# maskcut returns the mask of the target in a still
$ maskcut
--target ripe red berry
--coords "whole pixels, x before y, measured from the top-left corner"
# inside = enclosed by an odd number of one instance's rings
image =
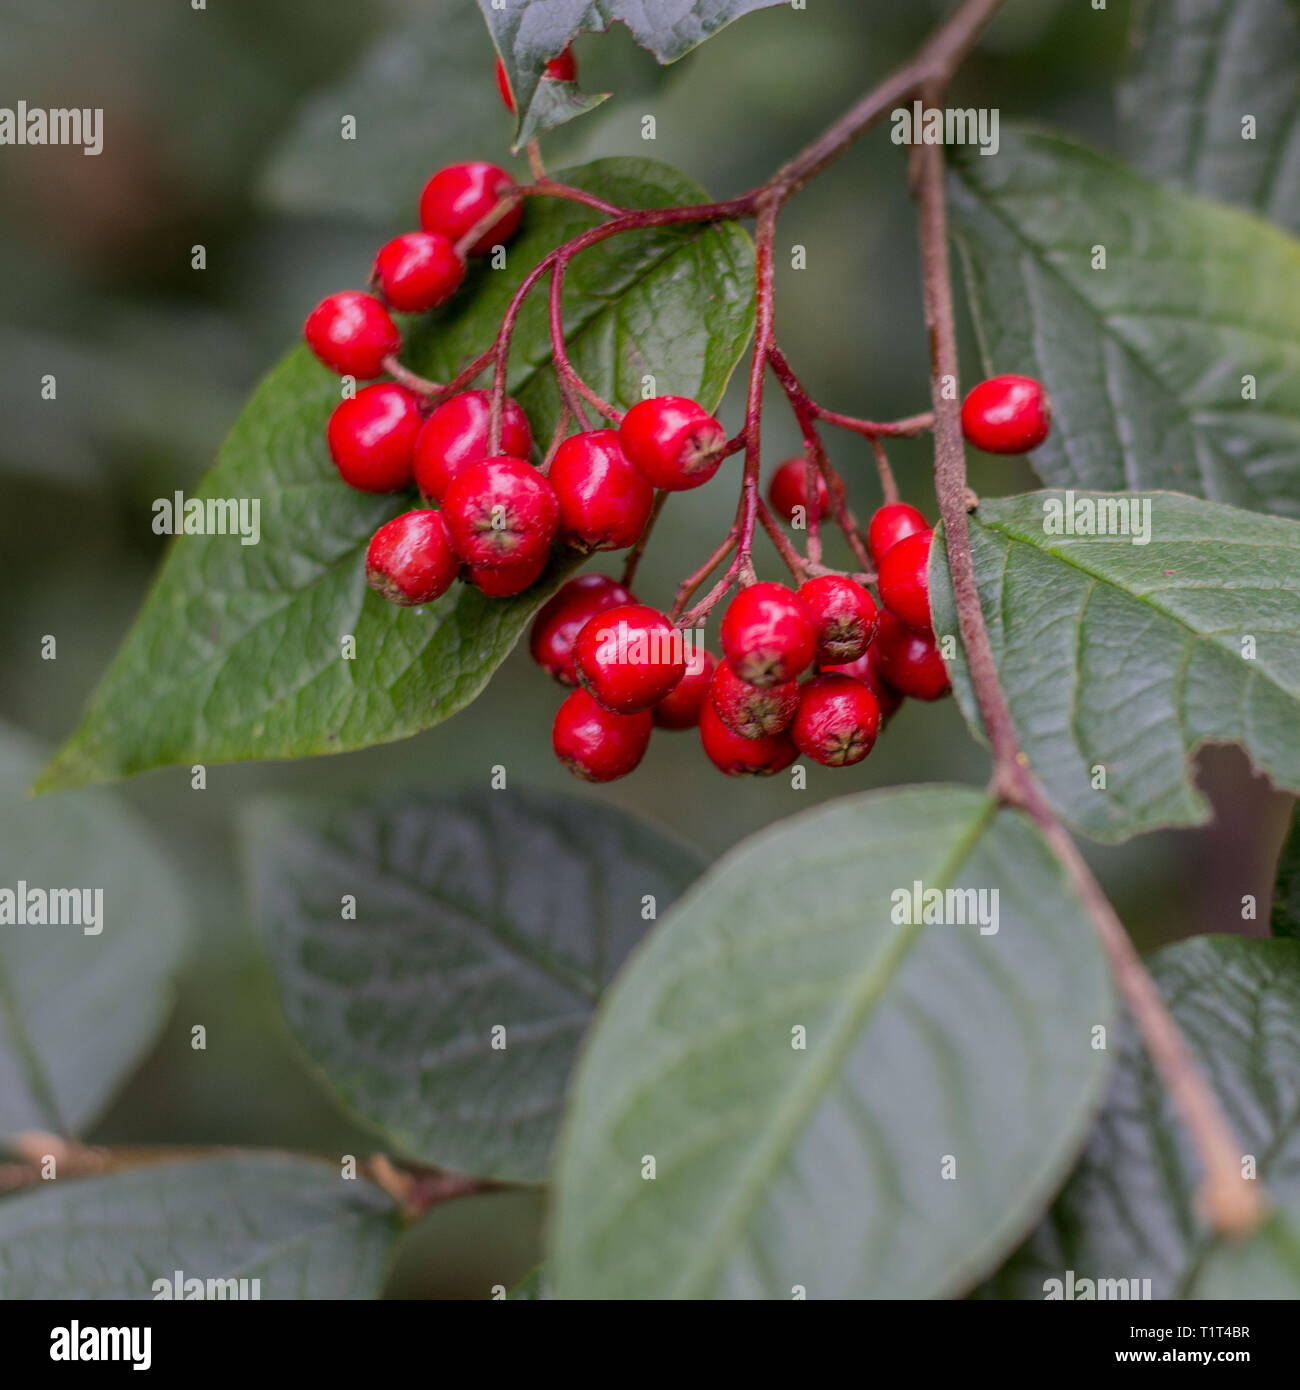
[[[931,632],[931,615],[928,586],[928,570],[933,531],[909,534],[891,548],[880,561],[878,584],[882,604],[910,628],[922,633]]]
[[[713,708],[723,723],[734,733],[743,738],[752,739],[777,734],[789,726],[799,705],[800,696],[799,687],[793,679],[765,687],[758,687],[741,680],[727,662],[723,661],[715,669],[709,693]]]
[[[655,725],[672,730],[683,730],[698,725],[702,705],[707,701],[710,686],[716,663],[715,658],[698,643],[692,650],[685,675],[672,690],[655,705],[652,712]]]
[[[477,389],[459,393],[440,404],[426,420],[417,440],[415,454],[415,475],[417,484],[424,495],[441,502],[456,475],[464,468],[489,456],[491,392]],[[505,396],[502,408],[500,454],[526,459],[532,450],[532,435],[527,419],[519,405],[511,398]]]
[[[468,565],[494,567],[521,565],[547,556],[558,526],[558,503],[548,481],[526,461],[508,456],[498,456],[473,463],[459,472],[444,495],[442,506],[453,545]]]
[[[934,637],[915,632],[901,623],[888,609],[881,613],[876,640],[872,648],[878,672],[889,685],[902,694],[926,701],[938,699],[949,689],[948,677]]]
[[[412,232],[397,237],[385,244],[377,253],[372,274],[390,305],[401,312],[424,312],[439,306],[451,297],[463,282],[466,266],[447,236],[434,232]]]
[[[420,399],[414,393],[395,383],[379,383],[362,388],[354,397],[342,401],[333,412],[327,426],[327,446],[344,481],[355,488],[370,492],[391,492],[409,487],[413,481],[415,442],[421,426]]]
[[[397,353],[402,345],[400,331],[381,302],[371,295],[358,291],[343,291],[324,298],[307,318],[304,329],[305,338],[312,351],[323,364],[342,375],[349,375],[365,380],[380,376],[384,372],[383,358]]]
[[[963,433],[969,442],[986,452],[998,454],[1018,454],[1037,448],[1049,435],[1051,420],[1051,402],[1041,383],[1033,378],[1015,375],[1005,375],[984,380],[972,389],[963,403],[961,418]]]
[[[881,712],[875,696],[865,683],[843,674],[821,674],[802,686],[798,707],[791,729],[792,738],[801,753],[826,766],[846,766],[862,761],[872,749],[880,726]]]
[[[891,716],[902,703],[903,696],[887,683],[879,671],[877,646],[873,644],[863,655],[852,662],[821,667],[824,673],[838,673],[853,677],[865,683],[876,698],[883,720]]]
[[[640,763],[648,746],[653,724],[649,710],[626,715],[603,708],[583,689],[571,693],[560,706],[553,725],[553,747],[557,757],[573,774],[591,782],[608,782],[627,775]]]
[[[578,684],[573,648],[578,634],[591,618],[603,611],[636,603],[633,595],[622,585],[605,575],[590,573],[570,579],[539,611],[533,623],[530,635],[530,652],[534,661],[560,683],[571,686]]]
[[[627,462],[616,430],[603,429],[570,436],[561,444],[554,457],[547,475],[559,502],[561,535],[568,543],[589,549],[610,550],[627,548],[637,541],[650,515],[654,497],[652,486]]]
[[[768,501],[773,511],[787,522],[793,522],[797,516],[796,509],[802,509],[798,514],[805,527],[812,518],[812,510],[808,504],[805,459],[801,456],[782,462],[772,475],[768,485]],[[825,516],[829,510],[829,493],[824,479],[816,472],[817,519]]]
[[[534,558],[501,566],[466,565],[462,577],[488,597],[496,598],[514,596],[527,590],[540,576],[545,569],[549,559],[549,554],[544,553]]]
[[[714,476],[722,461],[727,436],[720,423],[695,402],[684,397],[660,396],[640,401],[627,412],[619,428],[620,442],[629,461],[653,487],[673,491],[688,490],[702,485]]]
[[[702,746],[707,756],[721,771],[730,776],[751,775],[772,775],[789,766],[797,755],[797,749],[788,731],[753,739],[741,737],[723,723],[710,701],[705,701],[700,710],[699,723]]]
[[[759,582],[741,590],[730,603],[721,625],[721,640],[725,656],[737,676],[752,685],[768,686],[794,679],[812,663],[816,649],[816,633],[803,607],[794,593],[783,585],[770,582]]]
[[[644,605],[632,603],[594,615],[579,633],[573,653],[580,682],[603,706],[624,714],[649,709],[670,692],[684,676],[686,668],[684,637],[661,612]]]
[[[572,82],[577,78],[577,64],[570,48],[566,48],[560,55],[548,62],[545,71],[545,76],[554,80]],[[496,82],[503,103],[508,111],[515,113],[515,104],[503,62],[498,55],[496,62]]]
[[[866,650],[875,634],[878,618],[876,605],[870,593],[860,585],[845,576],[825,575],[808,580],[800,586],[797,595],[814,627],[817,645],[816,660],[823,664],[844,663],[860,657]]]
[[[389,602],[405,606],[418,605],[433,601],[446,591],[457,576],[459,561],[452,549],[441,513],[431,510],[412,510],[392,519],[376,531],[367,550],[365,569],[368,585]]]
[[[929,524],[922,513],[916,508],[904,503],[891,503],[880,507],[874,514],[868,526],[867,545],[869,554],[874,564],[879,568],[881,561],[889,549],[907,536],[916,532],[930,530]]]
[[[449,166],[435,173],[428,181],[421,195],[419,210],[421,224],[425,231],[439,233],[457,244],[477,223],[497,206],[505,192],[514,186],[515,181],[506,170],[485,161],[471,161]],[[517,230],[523,218],[523,204],[516,204],[498,220],[468,248],[468,255],[486,255],[495,245],[506,242]]]

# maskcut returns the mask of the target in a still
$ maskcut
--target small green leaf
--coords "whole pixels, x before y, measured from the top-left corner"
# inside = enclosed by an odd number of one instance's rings
[[[554,1296],[551,1291],[549,1276],[545,1265],[538,1265],[508,1292],[507,1301],[541,1301],[550,1299]]]
[[[170,1160],[133,1167],[100,1178],[60,1180],[0,1202],[0,1298],[8,1302],[53,1299],[154,1299],[156,1280],[172,1288],[177,1270],[188,1280],[260,1280],[260,1299],[358,1299],[378,1296],[400,1228],[393,1201],[366,1179],[344,1180],[338,1165],[289,1155],[249,1153],[196,1160]],[[226,1284],[208,1297],[240,1298],[239,1287]]]
[[[1187,1298],[1199,1300],[1300,1300],[1300,1224],[1291,1213],[1274,1213],[1250,1239],[1239,1243],[1220,1243],[1209,1252],[1189,1288]]]
[[[1300,524],[1170,493],[1105,495],[1043,492],[984,501],[970,519],[971,542],[985,622],[1014,723],[1034,773],[1057,809],[1080,831],[1111,842],[1160,827],[1201,823],[1209,813],[1188,766],[1194,751],[1207,742],[1237,741],[1275,785],[1300,790]],[[942,543],[930,564],[936,632],[957,633],[957,621]],[[972,729],[980,727],[961,646],[949,666],[957,698]],[[1098,516],[1111,533],[1065,535],[1047,530],[1068,515],[1077,529]],[[1149,523],[1148,543],[1133,543],[1146,515]],[[1123,517],[1129,530],[1114,530]]]
[[[964,1291],[1011,1248],[1070,1167],[1103,1082],[1107,1058],[1091,1045],[1092,1030],[1111,1021],[1114,1000],[1097,938],[1046,845],[1027,820],[968,787],[934,786],[852,796],[778,824],[734,849],[688,893],[639,950],[604,1001],[574,1080],[559,1150],[551,1273],[557,1296],[569,1298],[791,1298],[801,1286],[810,1298],[933,1297]],[[903,922],[917,887],[962,892],[966,926]]]
[[[307,805],[269,811],[254,819],[248,838],[255,901],[287,1023],[326,1081],[353,1113],[380,1133],[385,1144],[429,1163],[482,1177],[527,1181],[545,1178],[562,1096],[577,1049],[601,991],[646,928],[646,902],[661,914],[704,867],[694,854],[610,805],[512,790],[444,799],[406,798],[333,810]]]
[[[1274,936],[1300,939],[1300,806],[1293,809],[1290,829],[1279,858],[1271,914],[1271,927]]]

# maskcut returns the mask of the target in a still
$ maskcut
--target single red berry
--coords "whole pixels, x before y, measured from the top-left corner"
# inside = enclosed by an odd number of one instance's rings
[[[753,775],[772,775],[789,766],[797,757],[797,749],[788,731],[753,739],[741,737],[723,723],[710,701],[705,701],[700,708],[699,723],[702,746],[707,756],[721,771],[730,776]]]
[[[464,468],[489,456],[491,397],[490,391],[475,389],[454,395],[438,406],[426,420],[416,443],[415,474],[417,484],[424,495],[441,502],[456,475]],[[519,405],[511,398],[504,397],[501,422],[500,454],[526,459],[532,451],[532,435],[527,419]]]
[[[653,719],[656,726],[672,730],[683,730],[698,725],[702,705],[707,701],[710,684],[716,665],[716,659],[697,642],[688,660],[686,673],[674,688],[653,707]]]
[[[366,381],[384,373],[383,358],[397,353],[401,346],[401,333],[383,305],[373,296],[360,291],[343,291],[324,298],[307,318],[304,329],[305,338],[312,351],[322,363],[341,375],[350,375]]]
[[[724,660],[715,669],[709,692],[713,708],[723,723],[734,733],[743,738],[752,739],[777,734],[789,726],[799,705],[800,689],[794,680],[784,681],[776,685],[757,687],[740,679]]]
[[[607,610],[592,617],[578,635],[573,653],[580,682],[603,706],[623,714],[649,709],[676,687],[686,671],[684,635],[661,613],[645,605],[633,604]]]
[[[825,666],[821,668],[824,673],[838,673],[853,677],[865,683],[876,698],[883,720],[891,716],[902,703],[903,696],[885,681],[879,670],[877,646],[873,644],[864,654],[852,662]]]
[[[381,247],[375,259],[372,276],[393,308],[403,312],[425,312],[441,305],[453,295],[464,279],[466,265],[447,236],[434,232],[413,232],[398,236]]]
[[[872,562],[879,568],[884,555],[896,544],[910,534],[931,529],[922,512],[906,503],[883,504],[874,514],[868,526],[867,545]]]
[[[420,399],[414,393],[395,383],[379,383],[362,388],[354,397],[342,401],[332,413],[327,426],[327,445],[342,477],[352,487],[369,492],[391,492],[409,487],[414,479],[414,446],[421,426]]]
[[[530,631],[530,652],[534,661],[560,683],[571,686],[579,684],[573,650],[578,634],[593,616],[610,609],[635,603],[634,597],[625,587],[606,575],[590,573],[571,578],[539,611]]]
[[[548,481],[526,461],[508,456],[497,456],[469,465],[459,472],[444,495],[442,507],[454,548],[467,565],[497,567],[520,565],[547,556],[558,526],[558,503]]]
[[[570,48],[566,48],[559,56],[548,62],[545,71],[545,76],[554,80],[572,82],[577,79],[577,64]],[[496,82],[503,103],[508,111],[515,113],[515,103],[502,59],[498,56],[496,63]]]
[[[457,244],[477,223],[497,206],[505,192],[514,186],[514,178],[505,170],[483,160],[450,165],[436,173],[428,181],[421,195],[419,210],[421,224],[425,231],[439,233]],[[506,212],[468,248],[468,255],[487,255],[495,245],[506,242],[518,229],[523,217],[523,208],[520,202]]]
[[[722,621],[720,634],[725,657],[739,678],[753,685],[770,686],[794,679],[812,663],[816,650],[816,635],[813,625],[795,594],[783,585],[771,582],[759,582],[741,590],[730,603]]]
[[[574,775],[592,782],[608,782],[627,775],[640,763],[648,746],[653,725],[650,711],[642,711],[628,715],[617,713],[600,706],[586,690],[576,690],[567,696],[557,712],[553,727],[553,747],[557,757]]]
[[[645,526],[653,504],[654,490],[626,459],[616,430],[603,429],[570,436],[559,446],[546,475],[556,493],[560,509],[561,536],[570,543],[587,549],[610,550],[627,548],[636,542]]]
[[[431,510],[412,510],[392,519],[376,531],[367,550],[365,569],[368,585],[389,602],[405,606],[425,604],[441,596],[451,585],[458,573],[459,561],[452,549],[441,513]]]
[[[799,703],[791,728],[792,739],[801,753],[826,766],[836,767],[854,764],[863,760],[874,746],[881,720],[881,711],[874,694],[864,682],[842,674],[833,673],[818,675],[801,688]]]
[[[1040,382],[1032,378],[1015,375],[1004,375],[984,380],[971,390],[963,403],[961,418],[963,433],[970,443],[987,452],[998,454],[1017,454],[1036,449],[1048,436],[1051,423],[1051,405],[1049,396]]]
[[[902,694],[926,701],[936,700],[949,690],[948,677],[935,639],[909,629],[887,609],[881,613],[877,636],[872,648],[878,672],[889,685]]]
[[[805,459],[801,456],[782,462],[771,476],[768,486],[768,500],[772,510],[787,522],[793,522],[798,516],[804,528],[813,515],[808,503],[807,486],[807,467]],[[817,503],[816,514],[817,519],[827,515],[830,506],[828,489],[820,473],[815,470]]]
[[[659,396],[639,401],[626,414],[619,428],[620,441],[628,459],[647,481],[657,488],[673,491],[693,489],[709,481],[721,465],[726,436],[721,424],[694,401],[677,396]]]
[[[823,665],[853,661],[865,652],[875,634],[878,617],[875,601],[867,590],[846,576],[826,575],[807,580],[796,593],[814,627],[817,645],[816,660]]]
[[[928,570],[933,531],[911,533],[889,549],[880,562],[878,584],[881,600],[885,607],[908,626],[921,633],[928,633],[932,630],[928,583]]]
[[[545,569],[549,559],[548,552],[534,558],[501,566],[464,566],[463,578],[486,596],[495,598],[514,596],[530,588]]]

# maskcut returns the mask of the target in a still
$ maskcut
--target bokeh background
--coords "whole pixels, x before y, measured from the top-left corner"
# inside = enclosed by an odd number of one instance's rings
[[[460,157],[508,162],[509,121],[495,95],[492,48],[474,0],[220,0],[197,12],[184,0],[7,0],[0,13],[0,90],[6,102],[105,107],[106,149],[97,159],[66,148],[0,150],[0,535],[4,560],[0,718],[51,744],[67,734],[140,604],[165,542],[150,529],[152,499],[192,488],[256,380],[295,339],[306,311],[327,291],[363,283],[375,246],[414,225],[417,194],[431,170]],[[236,847],[240,816],[264,792],[350,797],[375,789],[483,784],[498,761],[521,783],[610,799],[665,823],[713,856],[761,826],[842,792],[910,782],[983,780],[988,765],[951,703],[905,706],[867,763],[848,771],[811,770],[809,790],[718,777],[690,735],[661,735],[640,772],[608,790],[579,789],[551,759],[548,736],[558,691],[517,651],[477,702],[447,725],[400,745],[306,763],[214,767],[201,793],[181,768],[142,776],[119,790],[181,871],[198,922],[171,1026],[90,1137],[94,1141],[265,1145],[369,1153],[375,1144],[338,1112],[300,1063],[277,1018],[248,913]],[[667,70],[636,48],[623,28],[576,44],[584,88],[615,93],[602,109],[546,138],[551,168],[606,154],[651,155],[680,167],[720,197],[757,183],[920,41],[945,5],[928,0],[808,0],[807,9],[751,15]],[[927,406],[927,357],[903,154],[878,130],[803,194],[782,218],[778,247],[806,246],[806,271],[778,258],[778,334],[817,397],[852,413],[890,417]],[[1268,790],[1233,749],[1205,754],[1199,771],[1217,817],[1205,830],[1156,836],[1089,856],[1143,948],[1203,931],[1261,931],[1289,800]],[[991,106],[1113,149],[1114,88],[1123,67],[1130,6],[1018,0],[1000,18],[954,88],[953,104]],[[541,1197],[502,1194],[434,1210],[413,1234],[389,1285],[395,1296],[477,1296],[528,1271],[538,1256]],[[708,487],[670,504],[637,583],[645,600],[667,604],[677,579],[713,547],[734,508],[738,458]],[[879,500],[863,441],[840,435],[830,442],[860,515]],[[935,514],[925,444],[904,442],[890,451],[905,497]],[[974,458],[971,484],[986,495],[1034,487],[1024,462]],[[769,467],[798,448],[793,423],[773,397],[765,425]],[[208,1025],[209,1047],[198,1069],[187,1036],[192,1021]],[[735,383],[721,414],[733,430],[742,416]],[[964,322],[963,372],[974,375],[979,360]],[[358,117],[357,143],[339,141],[341,113]],[[1241,922],[1240,898],[1257,895],[1260,921]],[[39,378],[57,375],[57,402],[40,400]],[[45,633],[58,635],[57,661],[39,659]],[[641,139],[643,115],[656,116],[657,140]],[[207,269],[190,268],[194,244],[206,246]]]

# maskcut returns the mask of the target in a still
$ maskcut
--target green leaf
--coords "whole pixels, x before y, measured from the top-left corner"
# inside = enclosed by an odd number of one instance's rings
[[[1127,157],[1147,176],[1207,197],[1244,205],[1300,232],[1300,161],[1293,153],[1300,145],[1300,104],[1295,97],[1300,73],[1300,4],[1295,0],[1146,0],[1135,12],[1130,68],[1120,93],[1122,141]],[[1242,129],[1246,116],[1256,123],[1249,139]]]
[[[0,1203],[0,1299],[153,1299],[156,1279],[172,1284],[175,1271],[202,1280],[260,1280],[260,1299],[351,1299],[376,1297],[400,1229],[393,1201],[366,1179],[344,1180],[336,1164],[285,1155],[251,1154],[152,1163],[92,1179],[64,1179]],[[228,1288],[212,1296],[236,1298],[239,1290]]]
[[[1275,785],[1296,790],[1300,781],[1300,524],[1167,493],[1124,495],[1110,500],[1124,510],[1149,506],[1149,544],[1135,544],[1131,534],[1077,535],[1045,534],[1054,507],[1080,520],[1104,495],[1041,493],[983,501],[969,522],[980,599],[999,675],[1023,749],[1048,798],[1077,829],[1099,840],[1115,841],[1160,827],[1202,823],[1210,813],[1189,772],[1192,754],[1207,742],[1238,742]],[[931,580],[936,632],[957,633],[957,621],[942,543],[931,562]],[[964,653],[947,662],[959,703],[973,730],[979,726]]]
[[[1279,858],[1271,915],[1271,927],[1274,936],[1300,938],[1300,806],[1293,809],[1290,829]]]
[[[1274,1213],[1254,1236],[1245,1242],[1230,1244],[1220,1243],[1209,1252],[1188,1289],[1187,1297],[1199,1300],[1300,1300],[1300,1224],[1292,1214]]]
[[[601,991],[646,928],[642,907],[649,896],[660,914],[704,867],[694,854],[610,805],[516,791],[461,795],[453,799],[405,798],[335,809],[301,804],[255,817],[248,836],[254,896],[284,1013],[295,1037],[346,1106],[393,1148],[429,1163],[482,1177],[527,1181],[545,1178],[564,1089],[577,1049]],[[342,917],[345,894],[356,900],[352,920]]]
[[[1193,1210],[1200,1170],[1180,1121],[1133,1028],[1127,1021],[1113,1044],[1117,1059],[1110,1092],[1076,1171],[1033,1235],[983,1291],[993,1297],[1041,1299],[1045,1282],[1073,1270],[1076,1278],[1151,1278],[1152,1297],[1258,1297],[1258,1273],[1277,1257],[1276,1234],[1262,1233],[1264,1247],[1246,1253],[1211,1238]],[[1203,936],[1175,944],[1152,957],[1151,970],[1195,1056],[1214,1089],[1244,1153],[1256,1159],[1258,1179],[1282,1209],[1300,1210],[1300,1118],[1296,1106],[1296,1078],[1300,1073],[1300,942]],[[1229,1280],[1250,1280],[1233,1289]]]
[[[539,1301],[548,1300],[553,1297],[547,1267],[543,1264],[537,1266],[507,1293],[507,1301]]]
[[[290,757],[345,751],[402,738],[438,724],[474,699],[573,562],[556,562],[545,579],[517,599],[495,601],[461,585],[426,609],[397,609],[367,589],[363,553],[371,533],[410,499],[364,495],[343,486],[329,458],[323,430],[339,393],[338,381],[299,347],[258,388],[197,492],[200,497],[260,499],[261,541],[245,547],[234,535],[185,536],[172,547],[144,608],[94,698],[84,721],[41,778],[42,791],[126,775],[165,764]],[[573,361],[600,394],[628,405],[640,397],[643,374],[653,372],[660,393],[681,393],[715,407],[748,337],[752,320],[752,248],[735,226],[685,226],[637,232],[594,247],[579,258],[566,282],[565,321]],[[550,199],[533,202],[503,271],[476,266],[454,304],[411,325],[405,361],[424,374],[444,381],[491,342],[508,299],[527,271],[552,248],[600,219],[578,204]],[[508,380],[541,441],[550,438],[557,412],[543,287],[521,313]],[[705,195],[690,181],[651,161],[614,159],[567,173],[569,181],[631,206],[697,202]],[[356,659],[340,656],[346,636],[355,637]]]
[[[953,230],[964,264],[985,367],[991,372],[1022,372],[1042,379],[1054,400],[1053,433],[1032,458],[1047,485],[1112,490],[1166,488],[1244,507],[1300,515],[1300,244],[1274,227],[1246,214],[1157,187],[1089,149],[1051,135],[1018,131],[1004,134],[999,155],[959,154],[951,181]],[[1105,247],[1105,269],[1093,268],[1096,247]],[[1252,379],[1255,399],[1242,399],[1246,377]]]
[[[576,1075],[559,1149],[552,1275],[558,1297],[790,1297],[798,1285],[812,1298],[929,1297],[962,1292],[1016,1242],[1071,1165],[1103,1081],[1107,1057],[1091,1047],[1091,1030],[1110,1021],[1114,1002],[1097,939],[1046,845],[1027,820],[968,787],[934,785],[848,797],[771,827],[728,854],[651,934],[605,999]],[[905,925],[892,921],[919,881],[927,889],[996,890],[997,932],[976,925]]]
[[[53,802],[31,802],[25,791],[42,762],[42,749],[6,726],[0,725],[0,887],[13,895],[75,889],[78,897],[63,902],[90,910],[66,925],[0,921],[0,1136],[34,1129],[72,1135],[90,1125],[155,1039],[170,1007],[172,982],[187,934],[188,912],[181,884],[146,832],[112,795],[98,791]]]

